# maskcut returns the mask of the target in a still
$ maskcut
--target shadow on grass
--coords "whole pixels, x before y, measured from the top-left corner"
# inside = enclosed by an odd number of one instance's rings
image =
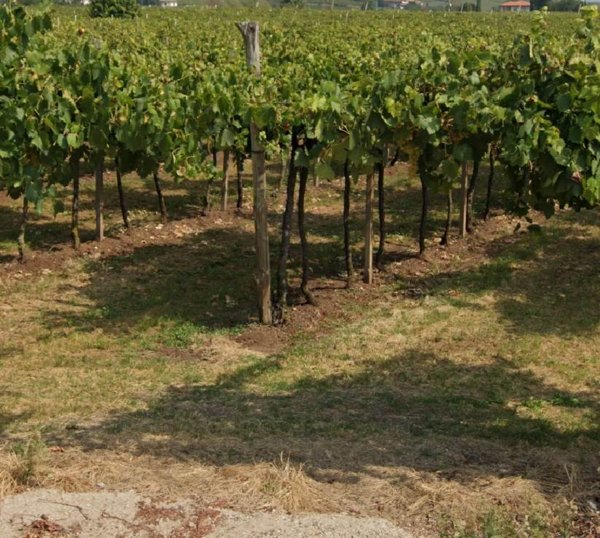
[[[600,322],[600,237],[561,224],[546,231],[523,233],[518,241],[508,244],[504,241],[488,244],[488,252],[493,261],[469,271],[447,271],[411,281],[410,285],[419,286],[434,294],[459,295],[451,300],[459,306],[473,304],[469,298],[464,298],[464,294],[479,295],[494,291],[495,298],[494,307],[515,333],[554,334],[565,337],[590,333],[598,329]]]
[[[130,253],[87,262],[84,269],[90,276],[89,282],[82,287],[73,288],[66,280],[57,291],[65,299],[59,299],[44,313],[44,321],[49,328],[66,326],[85,331],[100,327],[117,333],[149,328],[166,321],[178,324],[191,324],[200,329],[232,329],[257,321],[256,311],[254,234],[238,227],[207,229],[180,243],[161,245],[138,246]],[[317,277],[336,277],[341,267],[340,252],[330,240],[310,246],[312,274]],[[300,257],[297,245],[291,250],[290,275],[299,274]],[[271,244],[273,261],[277,259],[279,246],[274,239]],[[88,305],[90,300],[94,306],[82,312],[79,306],[83,298]]]
[[[26,241],[29,246],[35,250],[47,250],[62,243],[69,241],[70,235],[69,225],[57,221],[51,217],[44,215],[36,215],[33,211],[30,216],[27,228]],[[14,244],[14,252],[16,257],[17,249],[17,240],[21,218],[21,214],[19,209],[2,205],[0,208],[0,243]],[[6,262],[14,258],[10,255],[6,255]]]
[[[589,445],[600,442],[599,405],[586,395],[564,393],[528,372],[514,368],[509,361],[498,359],[484,365],[465,365],[435,354],[409,350],[389,360],[365,360],[354,373],[335,374],[322,377],[309,374],[293,381],[286,381],[284,358],[273,356],[256,360],[224,376],[214,385],[171,386],[159,396],[147,402],[147,410],[113,415],[103,424],[71,434],[58,441],[88,450],[96,450],[118,445],[120,450],[160,457],[175,457],[219,466],[275,460],[282,452],[305,464],[317,479],[334,470],[378,474],[385,467],[409,467],[450,476],[455,480],[469,480],[488,475],[536,477],[549,464],[576,462],[582,466],[582,477],[593,476],[600,460]],[[542,405],[558,409],[573,406],[590,416],[592,427],[574,426],[561,428],[526,408],[533,398]]]
[[[14,423],[18,423],[26,421],[31,415],[31,413],[18,413],[0,412],[0,435],[3,435],[10,427]]]
[[[46,313],[45,320],[49,326],[69,325],[85,331],[95,327],[118,332],[149,328],[163,321],[192,324],[202,328],[229,328],[252,321],[255,313],[254,265],[253,236],[240,230],[210,229],[182,243],[163,245],[139,246],[130,253],[87,263],[84,270],[91,275],[89,283],[78,289],[75,298],[70,294],[60,308]],[[65,307],[75,307],[82,297],[91,300],[95,306],[82,314]],[[64,284],[62,291],[69,292],[69,284]]]
[[[199,328],[220,329],[234,328],[256,321],[254,234],[249,226],[241,226],[237,221],[231,226],[217,227],[207,221],[207,226],[212,226],[193,236],[170,244],[138,246],[130,253],[88,262],[83,270],[90,275],[90,282],[77,290],[77,296],[73,299],[73,293],[64,293],[66,299],[57,301],[60,307],[46,312],[44,318],[49,327],[66,326],[78,328],[85,331],[100,327],[117,332],[132,330],[136,327],[151,327],[163,321],[193,324]],[[310,241],[309,252],[311,278],[340,278],[344,267],[341,220],[335,216],[307,213],[306,218]],[[300,274],[301,257],[296,227],[291,248],[289,268],[291,278]],[[271,238],[272,273],[275,278],[279,247],[279,231],[275,226]],[[91,300],[94,306],[82,313],[77,307],[80,298]],[[359,240],[363,223],[356,219],[353,223],[353,235]],[[72,292],[71,286],[67,281],[58,292]],[[273,215],[274,223],[278,223],[281,217]],[[361,256],[356,248],[356,260]]]
[[[213,329],[239,327],[255,321],[254,238],[250,228],[235,224],[231,227],[212,227],[180,243],[137,247],[131,254],[116,256],[88,264],[86,270],[91,276],[90,283],[78,291],[97,306],[92,313],[74,316],[49,312],[46,318],[50,325],[65,324],[87,330],[99,326],[117,331],[142,325],[148,327],[164,319]],[[497,299],[493,305],[516,333],[577,334],[595,329],[600,322],[600,240],[562,223],[541,232],[523,234],[508,245],[504,239],[489,244],[487,250],[492,262],[470,270],[451,270],[423,277],[403,277],[402,286],[420,287],[433,294],[459,293],[451,299],[460,306],[474,303],[466,294],[479,295],[493,291]],[[343,278],[342,220],[335,214],[307,213],[311,278]],[[294,225],[290,267],[291,275],[299,275],[300,259],[297,232]],[[404,222],[399,209],[390,218],[388,229],[404,232],[414,224]],[[415,204],[419,189],[406,189],[396,195],[396,203]],[[272,270],[275,276],[279,245],[279,231],[275,227],[271,238]],[[354,216],[352,223],[352,237],[358,244],[362,233],[362,221]],[[410,257],[412,253],[402,249],[387,255],[387,262]],[[355,247],[355,264],[360,267],[361,253]]]

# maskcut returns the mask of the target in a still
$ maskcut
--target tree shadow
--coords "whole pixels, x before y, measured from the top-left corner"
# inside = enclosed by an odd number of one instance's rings
[[[165,320],[194,324],[201,328],[229,328],[255,321],[254,249],[253,234],[237,229],[213,228],[204,231],[180,243],[137,247],[132,252],[86,263],[84,270],[90,275],[89,282],[81,288],[65,282],[58,291],[65,297],[45,313],[44,320],[49,327],[70,326],[85,331],[98,327],[115,332],[132,331],[140,324],[148,327]],[[93,306],[82,313],[79,307],[82,300],[92,302]]]
[[[0,436],[3,436],[10,428],[12,424],[25,422],[33,414],[24,412],[18,413],[4,412],[0,412]]]
[[[57,246],[69,240],[69,226],[56,220],[46,215],[37,215],[32,211],[30,214],[27,226],[26,239],[27,244],[32,248],[36,250],[47,250]],[[17,249],[17,241],[21,219],[21,211],[15,208],[3,205],[0,208],[0,242],[14,243],[15,256]],[[9,261],[15,257],[6,255],[6,261]]]
[[[463,482],[491,475],[539,478],[541,489],[548,485],[541,478],[547,465],[577,463],[585,477],[593,476],[600,461],[599,453],[590,449],[590,444],[600,442],[599,403],[592,395],[565,393],[527,371],[518,369],[500,357],[483,364],[468,365],[431,353],[411,349],[387,360],[364,360],[355,372],[322,376],[311,374],[286,382],[284,358],[273,356],[259,359],[223,376],[213,385],[172,386],[157,397],[149,399],[144,410],[114,415],[101,424],[66,433],[57,433],[56,441],[91,451],[117,446],[121,450],[160,457],[174,457],[218,466],[274,461],[282,452],[305,464],[315,478],[327,480],[332,471],[378,475],[382,468],[408,467],[439,474]],[[527,408],[532,399],[559,410],[572,406],[589,416],[593,428],[555,423]],[[261,384],[261,376],[272,376],[283,373],[277,387]]]
[[[196,181],[183,181],[176,183],[170,180],[161,178],[161,184],[168,215],[176,219],[198,216],[200,211],[200,199],[204,182]],[[139,212],[155,213],[159,219],[160,209],[154,183],[152,178],[136,178],[135,181],[128,182],[124,181],[123,186],[125,202],[132,216]],[[115,182],[110,181],[105,184],[105,207],[118,218],[120,206],[118,190]],[[89,192],[89,209],[93,211],[93,188]]]
[[[463,294],[481,295],[492,291],[496,298],[493,306],[516,334],[554,334],[565,337],[590,333],[596,330],[600,324],[600,238],[570,226],[558,225],[550,229],[519,234],[513,241],[500,240],[489,244],[486,250],[492,261],[470,270],[451,270],[415,279],[410,284],[422,288],[431,294],[454,295],[452,301],[461,306],[468,306],[474,302]]]
[[[239,227],[210,227],[178,243],[140,246],[127,253],[85,262],[84,271],[91,276],[83,286],[65,281],[58,289],[59,298],[47,307],[43,317],[47,328],[68,327],[83,331],[99,328],[113,332],[133,331],[138,326],[151,327],[163,321],[192,324],[200,329],[234,329],[257,321],[256,307],[254,234]],[[314,278],[338,278],[341,267],[338,263],[340,254],[334,242],[327,240],[310,246],[311,273]],[[301,258],[298,245],[294,245],[291,252],[289,271],[291,286],[300,271]],[[271,253],[274,273],[276,260],[279,254],[279,242],[272,236]]]
[[[114,255],[98,260],[85,262],[84,271],[90,275],[89,282],[82,287],[65,282],[58,289],[61,298],[45,312],[44,319],[48,327],[68,326],[87,331],[98,327],[116,332],[133,329],[140,323],[147,327],[161,320],[170,320],[215,329],[239,327],[256,321],[254,234],[248,229],[237,225],[221,227],[207,220],[207,228],[196,234],[169,244],[136,246],[131,253]],[[334,216],[309,213],[306,217],[310,243],[308,250],[311,278],[340,278],[344,265],[340,221]],[[291,283],[300,274],[301,256],[297,232],[295,226],[288,267]],[[273,276],[275,275],[280,243],[279,229],[276,224],[272,229],[270,244]],[[80,305],[82,300],[93,305],[82,312]],[[357,237],[362,225],[355,221],[353,230]],[[273,224],[278,222],[281,216],[272,214]],[[357,261],[360,255],[355,248]]]

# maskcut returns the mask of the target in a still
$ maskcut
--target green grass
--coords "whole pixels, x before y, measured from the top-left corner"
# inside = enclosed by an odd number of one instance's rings
[[[2,281],[0,340],[0,436],[7,441],[25,440],[40,430],[45,444],[65,446],[71,458],[97,469],[115,459],[148,457],[112,483],[145,486],[142,469],[170,469],[183,465],[187,474],[198,467],[220,470],[247,468],[249,473],[289,453],[340,511],[352,499],[359,499],[366,513],[375,513],[405,523],[404,516],[454,536],[544,536],[567,525],[572,513],[563,511],[564,503],[594,494],[600,450],[599,410],[600,350],[600,217],[597,212],[567,213],[542,224],[541,232],[512,232],[515,223],[506,223],[482,240],[430,254],[430,262],[412,259],[419,194],[407,178],[396,178],[389,188],[390,265],[379,289],[330,292],[344,315],[333,315],[328,294],[323,296],[328,315],[318,319],[318,310],[298,306],[309,318],[298,332],[257,332],[254,318],[252,220],[223,216],[221,225],[211,220],[182,237],[169,237],[97,260],[78,258],[52,273]],[[340,184],[336,182],[311,194],[308,219],[315,286],[326,286],[341,275]],[[65,217],[38,216],[31,248],[40,250],[65,238]],[[150,226],[146,234],[157,234],[153,200],[142,182],[129,179],[129,206],[146,212],[136,226]],[[166,193],[173,216],[194,215],[198,186],[190,193],[167,182]],[[354,197],[353,238],[359,255],[362,228],[360,187]],[[431,239],[444,220],[443,197],[437,197],[430,225]],[[258,340],[284,334],[283,343],[261,351],[249,343],[256,332]],[[0,255],[11,256],[10,230],[3,229]],[[91,228],[90,191],[86,191],[83,229]],[[432,502],[446,523],[425,523]],[[16,209],[3,201],[0,216],[11,223]],[[205,486],[219,496],[222,485],[215,478]],[[292,270],[298,270],[298,244],[292,245]],[[118,216],[113,198],[108,221],[117,226]],[[273,215],[273,253],[277,252],[277,217]],[[378,508],[374,500],[383,496],[390,501]],[[420,510],[411,508],[416,499],[424,499]],[[259,494],[270,497],[266,484]],[[66,473],[70,464],[57,462]]]

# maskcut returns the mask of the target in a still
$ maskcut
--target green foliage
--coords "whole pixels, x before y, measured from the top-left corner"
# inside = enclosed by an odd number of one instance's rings
[[[140,12],[140,7],[137,0],[92,0],[90,7],[90,17],[109,18],[134,18],[138,16]]]
[[[200,173],[217,174],[210,159],[214,150],[246,151],[250,119],[259,126],[265,146],[271,154],[288,152],[292,129],[308,142],[298,150],[297,163],[316,169],[323,178],[338,176],[346,164],[354,176],[370,171],[386,151],[397,149],[431,188],[444,192],[457,183],[462,162],[483,159],[492,143],[498,150],[498,159],[510,181],[505,197],[511,210],[524,215],[532,206],[551,215],[557,205],[584,207],[600,202],[600,111],[596,100],[600,88],[597,10],[585,8],[576,28],[563,22],[553,28],[547,14],[525,17],[521,33],[511,35],[506,29],[515,24],[514,18],[477,16],[477,25],[469,14],[443,14],[444,24],[433,34],[431,15],[403,14],[403,32],[387,13],[357,14],[322,13],[316,26],[313,14],[296,13],[294,25],[289,24],[289,11],[259,15],[267,22],[262,28],[263,67],[260,80],[248,72],[234,22],[243,17],[238,13],[202,14],[206,23],[189,15],[130,21],[91,21],[88,28],[64,22],[52,33],[48,14],[28,15],[20,8],[2,6],[0,13],[4,31],[0,47],[4,105],[0,111],[0,189],[36,204],[53,197],[57,184],[70,184],[68,161],[118,159],[122,172],[135,171],[145,177],[162,167],[176,178],[195,177]],[[91,6],[100,15],[114,17],[123,6],[128,17],[140,8],[133,3],[98,2]]]
[[[547,5],[549,10],[551,11],[574,12],[578,11],[581,5],[581,0],[551,0]]]
[[[193,343],[195,337],[197,337],[200,331],[198,327],[192,323],[186,322],[187,323],[177,324],[162,331],[162,339],[164,344],[170,347],[181,348],[187,347]]]

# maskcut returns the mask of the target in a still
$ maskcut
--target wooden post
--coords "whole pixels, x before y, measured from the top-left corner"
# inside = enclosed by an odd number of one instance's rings
[[[167,212],[166,203],[164,197],[162,193],[162,189],[159,175],[157,170],[153,174],[153,178],[157,195],[160,214],[161,216],[161,223],[166,224],[168,220],[168,216]]]
[[[467,220],[468,198],[468,172],[467,163],[466,161],[462,163],[461,178],[461,184],[460,227],[459,231],[460,237],[465,237],[467,233]]]
[[[122,177],[119,160],[117,156],[115,159],[115,169],[117,181],[117,185],[119,197],[119,201],[123,220],[124,225],[127,230],[129,229],[128,211],[123,189]]]
[[[346,159],[344,165],[344,184],[343,207],[343,218],[345,263],[347,276],[346,279],[346,288],[350,288],[352,284],[352,280],[354,272],[350,240],[350,209],[351,187],[351,180],[348,157]]]
[[[237,197],[236,206],[237,210],[241,210],[243,206],[243,180],[242,176],[243,160],[243,156],[237,149],[235,152],[236,169],[237,179]]]
[[[385,170],[388,160],[388,152],[387,147],[383,146],[381,154],[381,162],[377,164],[378,178],[378,184],[377,188],[378,192],[378,210],[379,232],[379,244],[376,256],[376,265],[379,270],[382,270],[383,257],[385,252],[385,243],[386,239],[385,226],[385,194],[384,190],[385,186]]]
[[[365,234],[364,257],[364,270],[363,281],[368,284],[371,284],[373,280],[373,209],[374,187],[374,173],[369,173],[366,178],[366,195],[365,218]]]
[[[79,155],[72,155],[70,160],[73,185],[72,215],[71,228],[71,233],[73,248],[77,251],[80,247],[79,222],[79,214],[80,168]]]
[[[483,216],[484,220],[488,220],[490,212],[491,201],[493,185],[495,168],[495,148],[493,144],[490,144],[489,153],[489,175],[488,180],[486,202],[485,211]]]
[[[104,233],[103,210],[104,206],[103,197],[104,175],[104,170],[103,157],[99,157],[99,161],[96,166],[95,175],[95,236],[97,241],[102,241],[104,238]]]
[[[223,150],[223,176],[221,194],[221,207],[222,211],[226,211],[228,207],[229,187],[229,168],[230,154],[229,150]]]
[[[28,201],[24,193],[23,194],[22,215],[19,234],[18,239],[18,252],[19,254],[18,259],[22,264],[25,260],[26,238],[26,229],[28,218],[29,210],[29,206]]]
[[[259,318],[262,323],[268,324],[272,322],[270,261],[268,227],[267,186],[265,160],[265,153],[259,138],[259,130],[255,123],[251,122],[250,131],[253,171],[254,195],[254,212],[257,265],[257,272],[256,276],[259,313]],[[261,76],[260,62],[259,25],[255,22],[241,22],[236,24],[243,36],[245,45],[247,64],[257,77]]]

